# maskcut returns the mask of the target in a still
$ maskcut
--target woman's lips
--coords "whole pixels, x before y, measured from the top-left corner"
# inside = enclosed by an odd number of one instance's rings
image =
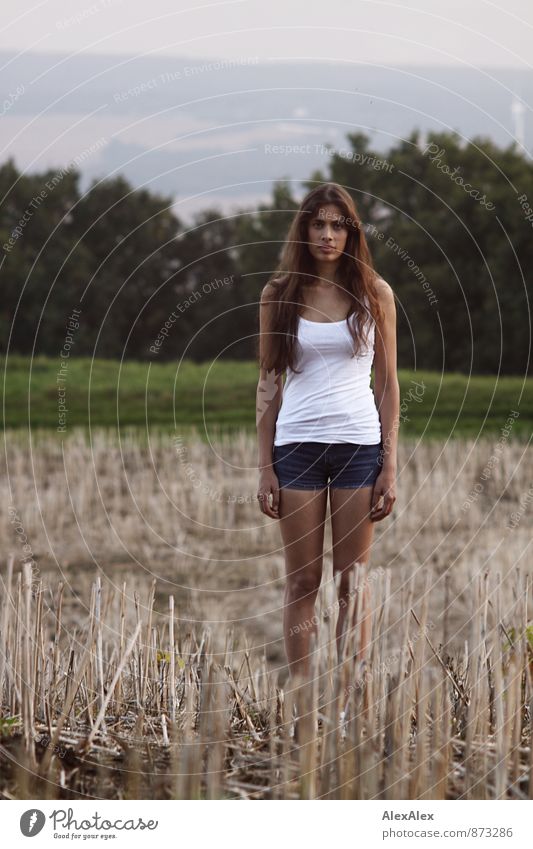
[[[334,251],[334,248],[329,246],[319,246],[321,251],[325,252],[326,253],[330,253]]]

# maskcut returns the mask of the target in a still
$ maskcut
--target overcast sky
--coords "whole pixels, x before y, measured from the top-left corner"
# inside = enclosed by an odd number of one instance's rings
[[[27,51],[45,51],[136,54],[162,53],[179,56],[236,59],[246,56],[357,61],[389,65],[402,64],[472,65],[527,69],[532,67],[533,7],[531,0],[407,0],[334,0],[217,0],[205,3],[200,0],[43,0],[32,4],[3,4],[0,38],[0,49]]]

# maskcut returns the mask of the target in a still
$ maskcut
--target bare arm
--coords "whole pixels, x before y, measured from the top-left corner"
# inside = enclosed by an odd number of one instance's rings
[[[272,370],[268,371],[260,365],[260,373],[257,387],[256,400],[256,425],[258,437],[258,466],[260,470],[271,466],[274,436],[277,418],[281,404],[283,387],[282,374],[277,374]],[[272,294],[267,285],[263,290],[261,297],[260,310],[260,343],[260,362],[263,363],[268,342],[268,335],[272,332],[273,320],[273,305],[270,299]]]
[[[375,520],[383,518],[391,512],[395,497],[395,483],[397,468],[397,452],[400,404],[400,392],[397,374],[396,312],[393,289],[381,278],[377,284],[385,319],[376,327],[375,338],[374,369],[374,393],[380,417],[383,447],[383,466],[375,489],[374,510],[381,495],[384,497],[384,506],[372,515]]]
[[[281,378],[277,379],[273,373],[261,369],[256,394],[256,424],[258,439],[258,470],[270,468],[272,464],[273,454],[273,445],[277,418],[281,404],[282,386]]]
[[[277,480],[272,466],[273,458],[273,445],[277,418],[281,404],[283,388],[282,372],[276,373],[273,369],[269,371],[263,367],[269,336],[272,332],[274,305],[271,299],[272,295],[271,287],[267,284],[261,293],[260,312],[260,338],[259,342],[260,356],[260,372],[256,397],[256,425],[258,441],[258,467],[260,475],[258,496],[262,511],[273,518],[278,518],[277,511],[278,505]],[[266,496],[273,495],[273,504],[271,509],[266,497],[261,503],[261,494]]]

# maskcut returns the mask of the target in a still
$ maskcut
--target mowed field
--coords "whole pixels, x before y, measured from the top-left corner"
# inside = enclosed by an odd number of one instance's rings
[[[12,553],[13,579],[3,605],[4,702],[2,731],[8,751],[17,751],[5,772],[7,793],[39,793],[28,778],[41,771],[56,795],[114,797],[126,793],[179,797],[306,798],[529,798],[533,792],[530,771],[530,673],[531,569],[532,451],[524,430],[524,415],[508,419],[518,400],[510,393],[490,437],[429,439],[402,433],[399,447],[398,497],[393,515],[377,525],[369,575],[373,608],[371,674],[363,688],[355,686],[357,672],[349,658],[341,668],[335,662],[331,636],[336,614],[331,569],[331,537],[327,523],[322,585],[317,611],[320,629],[314,690],[306,703],[312,705],[295,737],[290,731],[294,691],[289,687],[282,640],[284,563],[277,523],[261,515],[257,505],[256,439],[246,426],[204,435],[188,428],[77,428],[70,421],[65,432],[9,430],[3,434],[1,482],[4,505],[1,539],[5,578],[8,553]],[[347,699],[351,720],[343,738],[335,722]],[[430,389],[420,403],[412,399],[405,415],[421,417]],[[231,398],[218,386],[219,404],[232,414]],[[124,747],[137,761],[121,770]],[[93,766],[100,754],[107,759],[95,777]],[[202,759],[212,741],[215,763]],[[116,416],[116,398],[108,397],[110,417]],[[205,702],[207,682],[217,697]],[[21,682],[31,681],[29,697]]]

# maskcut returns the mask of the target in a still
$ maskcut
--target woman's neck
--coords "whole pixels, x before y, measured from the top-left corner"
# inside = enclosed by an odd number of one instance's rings
[[[338,285],[338,264],[316,262],[314,268],[314,272],[316,276],[313,285],[322,285],[326,288],[331,288],[334,286]]]

